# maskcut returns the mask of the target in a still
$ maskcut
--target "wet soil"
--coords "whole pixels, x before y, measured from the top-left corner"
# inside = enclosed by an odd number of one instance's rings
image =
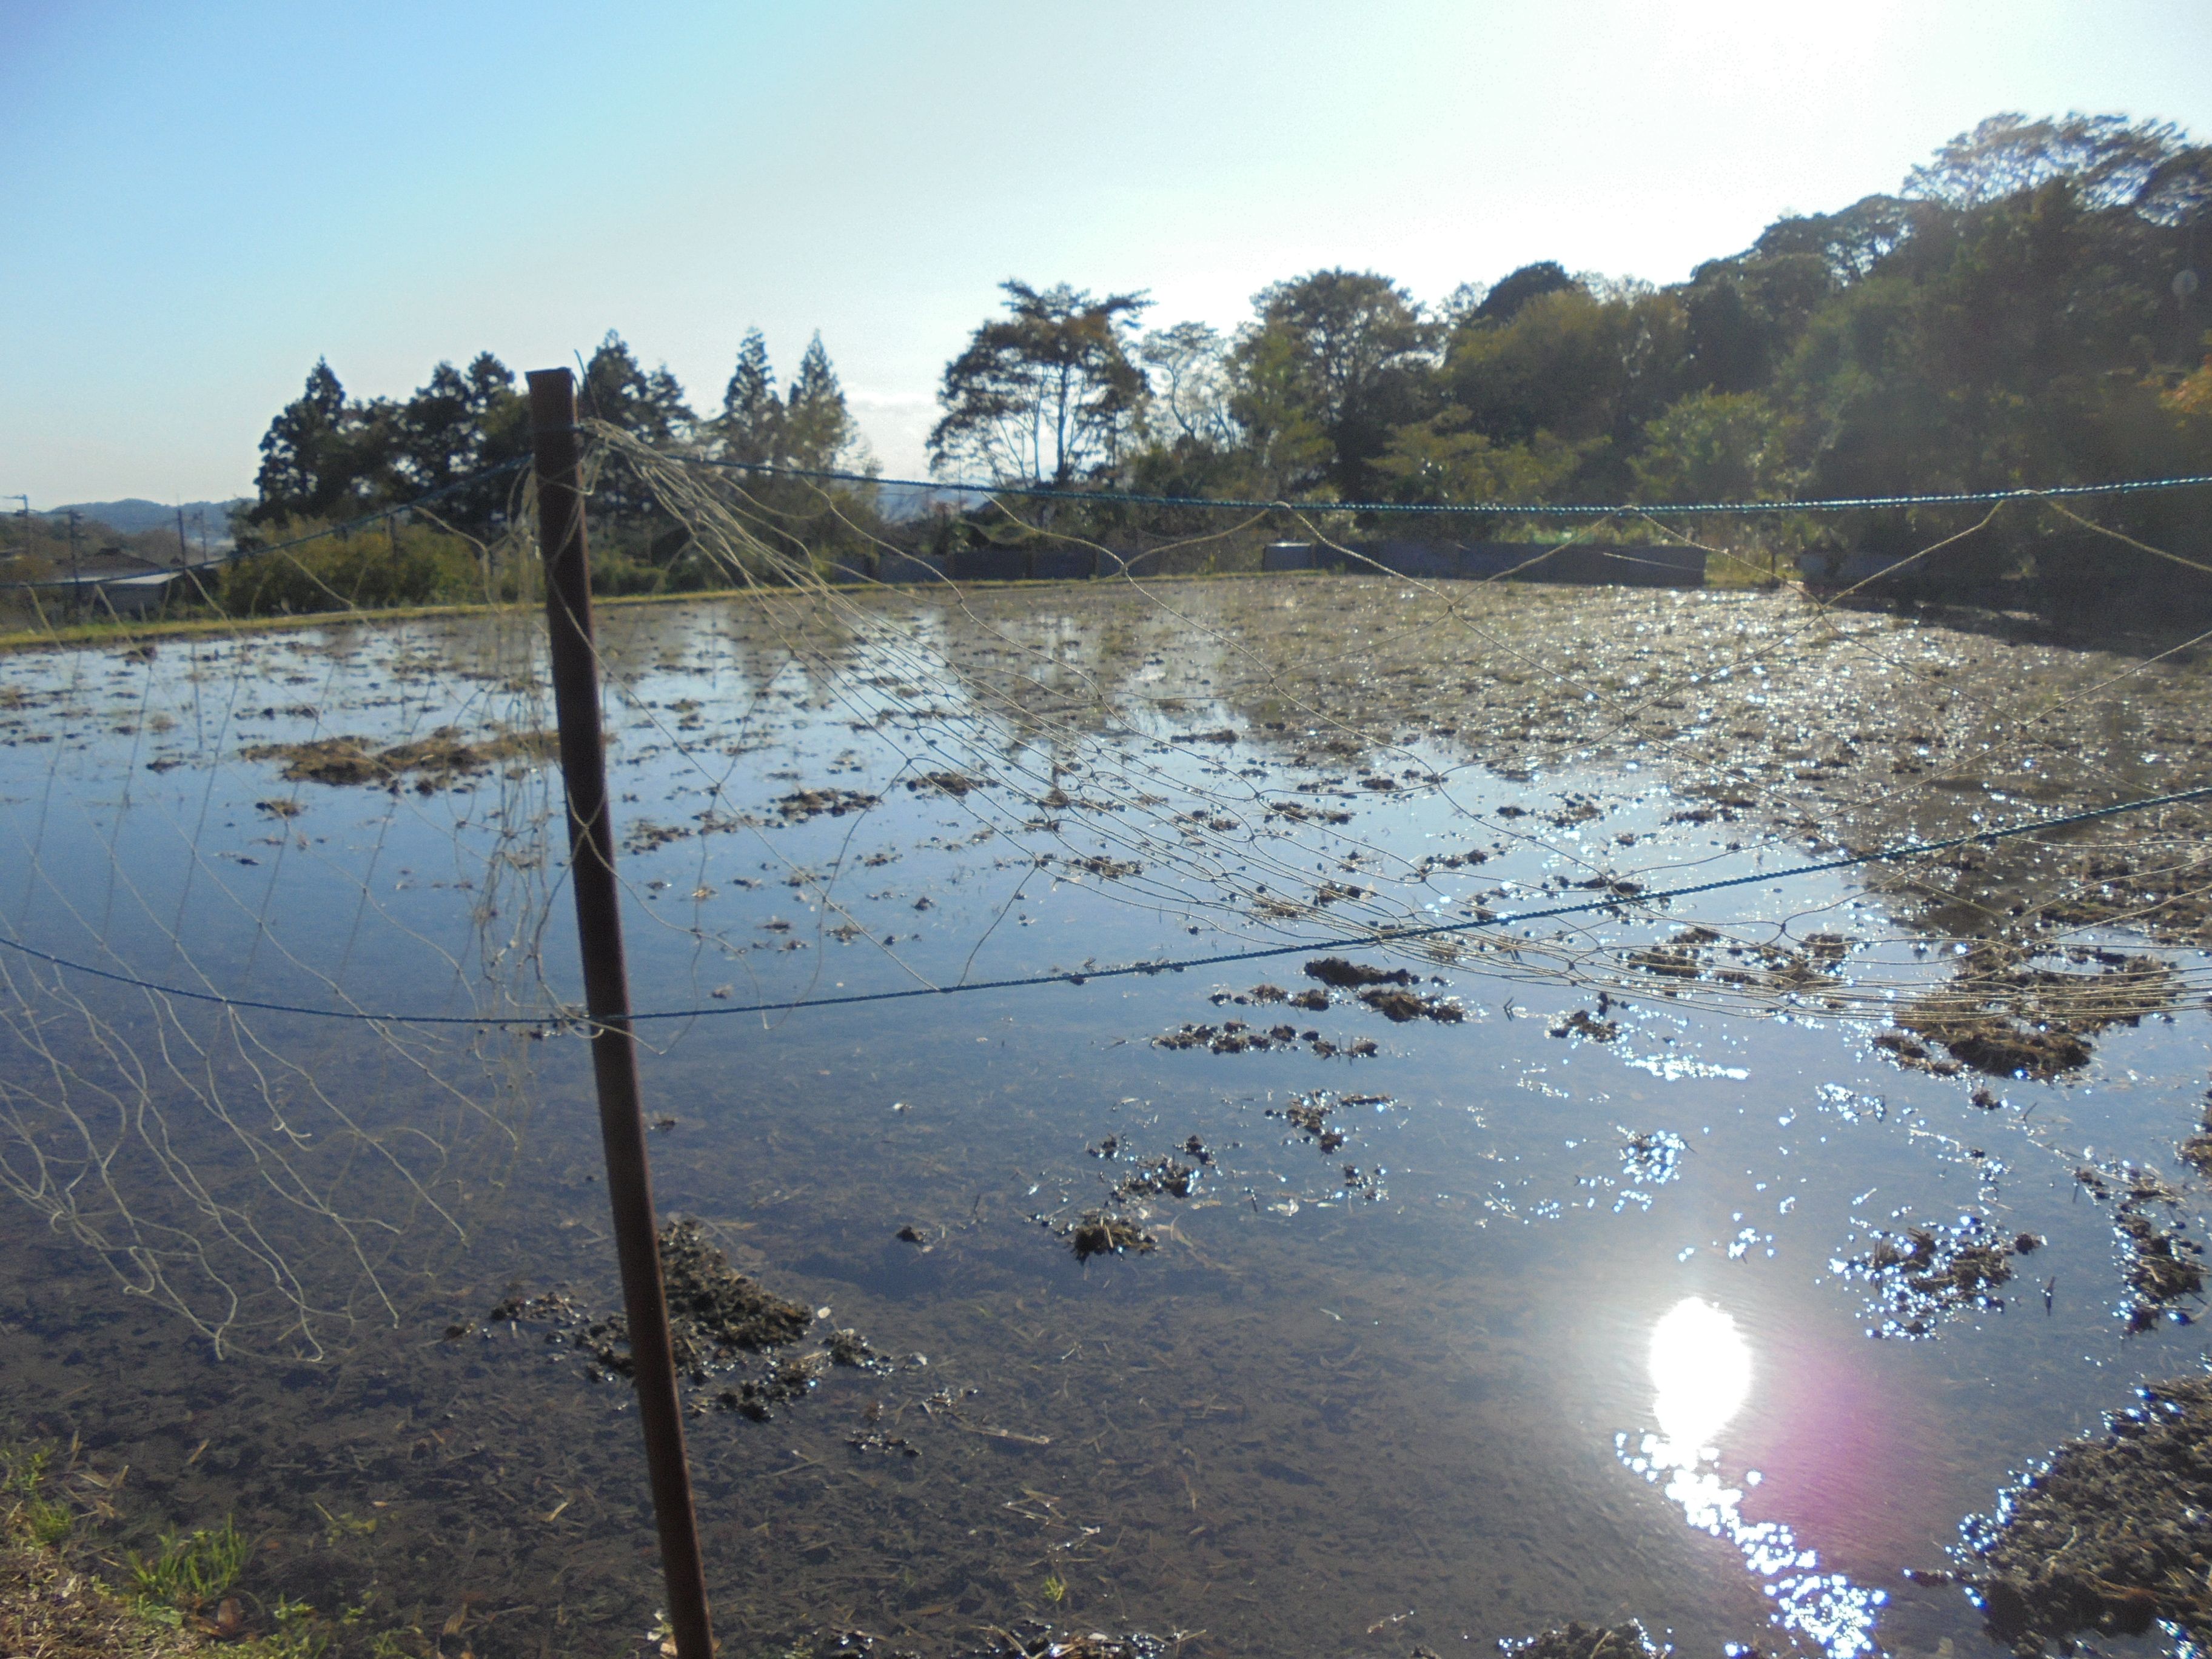
[[[1866,1282],[1874,1291],[1872,1334],[1911,1339],[1929,1336],[1942,1322],[1971,1310],[2002,1309],[2005,1300],[1995,1293],[2012,1279],[2016,1259],[2038,1249],[2042,1242],[2031,1234],[2002,1235],[1980,1216],[1966,1216],[1951,1224],[1922,1223],[1893,1232],[1875,1231],[1872,1250],[1838,1263],[1838,1271]]]
[[[2073,958],[2093,965],[2094,972],[2061,971],[2036,966],[2023,949],[1986,943],[1970,948],[1949,984],[1914,1001],[1899,1018],[1901,1026],[1944,1048],[1964,1067],[1986,1074],[2044,1079],[2081,1069],[2092,1057],[2090,1038],[2116,1026],[2133,1026],[2172,1005],[2179,988],[2177,975],[2166,963],[2153,957],[2076,949]]]
[[[2198,1648],[2212,1643],[2212,1378],[2200,1374],[2158,1382],[2140,1390],[2140,1405],[2108,1417],[2103,1433],[2063,1445],[2045,1467],[2006,1492],[1994,1518],[1974,1524],[1966,1583],[1976,1591],[1992,1636],[2018,1653],[2033,1655],[2085,1634],[2142,1635],[2156,1622],[2171,1626]]]
[[[1368,964],[1352,963],[1344,958],[1333,957],[1308,961],[1303,969],[1308,976],[1335,988],[1350,989],[1383,986],[1410,987],[1415,978],[1408,969],[1385,969]]]
[[[680,1218],[665,1224],[659,1239],[672,1351],[680,1377],[700,1388],[737,1368],[748,1355],[769,1355],[762,1373],[714,1393],[712,1403],[766,1421],[774,1407],[805,1396],[830,1366],[888,1370],[887,1363],[854,1330],[835,1329],[815,1351],[791,1357],[772,1352],[801,1340],[816,1322],[813,1310],[775,1294],[733,1268],[696,1219]],[[558,1290],[527,1297],[514,1291],[488,1310],[486,1322],[548,1325],[550,1340],[562,1340],[583,1353],[607,1376],[628,1377],[635,1371],[626,1314],[597,1315]],[[446,1332],[449,1341],[465,1336],[469,1328],[457,1325]]]
[[[1157,1240],[1137,1224],[1109,1210],[1088,1210],[1072,1222],[1054,1224],[1054,1231],[1066,1241],[1077,1261],[1087,1261],[1095,1256],[1149,1253],[1157,1248]]]
[[[1185,1027],[1236,1067],[1159,1053],[1145,1042],[1206,994],[1170,977],[757,1025],[700,1019],[655,1069],[685,1115],[655,1146],[658,1178],[756,1279],[928,1354],[820,1392],[775,1433],[696,1436],[717,1570],[730,1583],[732,1639],[754,1648],[837,1611],[934,1656],[1049,1601],[1048,1570],[1079,1611],[1047,1615],[1069,1632],[1213,1626],[1190,1654],[1308,1650],[1398,1655],[1536,1628],[1571,1610],[1727,1626],[1706,1604],[1763,1600],[1726,1547],[1589,1451],[1591,1433],[1643,1420],[1643,1344],[1654,1310],[1692,1290],[1765,1322],[1753,1334],[1765,1389],[1787,1363],[1776,1350],[1829,1325],[1855,1348],[1923,1367],[1871,1370],[1859,1406],[1813,1427],[1942,1417],[1942,1458],[1887,1442],[1865,1454],[1884,1486],[1802,1528],[1825,1571],[1887,1571],[1900,1558],[1864,1545],[1867,1516],[1945,1535],[2025,1444],[2045,1444],[2190,1338],[2166,1317],[2129,1340],[2109,1315],[2157,1239],[2186,1266],[2183,1218],[2163,1199],[2134,1205],[2150,1229],[2106,1236],[2125,1199],[2068,1209],[2082,1142],[2142,1148],[2127,1067],[2195,1041],[2197,969],[2154,985],[2124,965],[2191,937],[2160,914],[2118,960],[2067,955],[2083,939],[2029,878],[2070,881],[2064,860],[2094,854],[2098,929],[2136,926],[2126,905],[2185,888],[2193,844],[2172,822],[2142,821],[2016,854],[1878,876],[1883,903],[1826,881],[1638,908],[1651,888],[1788,864],[1816,837],[1969,827],[2187,770],[2199,757],[2143,723],[2196,719],[2188,662],[2150,703],[2094,689],[2143,653],[2005,639],[1969,618],[1796,641],[1787,599],[1619,594],[1436,603],[1406,583],[1179,595],[1188,621],[1102,592],[976,596],[930,614],[959,671],[1022,701],[981,737],[913,703],[854,711],[853,659],[830,630],[703,609],[609,650],[645,675],[714,690],[684,715],[687,751],[648,713],[619,726],[641,1006],[867,989],[1211,949],[1200,928],[1271,943],[1325,939],[1355,980],[1216,995],[1252,1022]],[[108,1379],[65,1410],[132,1452],[137,1483],[248,1510],[290,1542],[314,1507],[384,1522],[285,1571],[311,1591],[325,1559],[358,1573],[371,1547],[448,1600],[410,1613],[426,1639],[484,1583],[499,1586],[503,1625],[469,1616],[471,1651],[529,1654],[617,1646],[648,1618],[653,1577],[619,1387],[576,1388],[567,1349],[503,1328],[440,1344],[445,1322],[483,1308],[517,1268],[611,1306],[586,1073],[557,1018],[483,1135],[514,1123],[546,1169],[456,1136],[409,1166],[473,1229],[472,1266],[435,1265],[434,1312],[334,1369],[294,1363],[233,1381],[133,1382],[156,1338],[88,1311],[114,1298],[97,1274],[5,1287],[11,1388],[70,1400],[79,1376]],[[401,926],[522,988],[509,1006],[539,1012],[569,963],[543,827],[558,817],[542,790],[402,799],[351,840]],[[1861,1340],[1858,1289],[1820,1271],[1876,1185],[1913,1224],[1972,1203],[2017,1254],[2011,1210],[2065,1268],[2057,1305],[1983,1278],[2016,1305],[1939,1345]],[[463,1078],[464,1047],[423,1048],[371,1076],[350,1040],[277,1034],[301,1069],[354,1108],[391,1106],[380,1140],[318,1169],[333,1190],[425,1141],[412,1054]],[[1455,957],[1340,941],[1371,926],[1600,900],[1588,937],[1559,946],[1524,929]],[[2029,1032],[2064,1024],[2095,1054],[1966,1105],[1962,1002]],[[1897,708],[1934,708],[1875,648],[1960,689],[1946,707],[1945,762],[1972,759],[1978,793],[1889,771]],[[239,863],[308,850],[335,823],[264,809],[273,766],[208,780],[233,792]],[[836,1338],[740,1350],[743,1380],[775,1404],[833,1364]],[[1428,1000],[1429,968],[1456,963],[1461,1019],[1384,1029],[1364,989]],[[340,938],[366,885],[296,916],[285,888],[258,919],[288,945]],[[453,975],[390,951],[343,981],[411,1006]],[[1313,1063],[1352,1051],[1406,1106],[1355,1116]],[[1906,1070],[1830,1016],[1930,1015]],[[2095,738],[2082,767],[2037,767],[2036,788],[2001,772],[2049,729]],[[123,775],[195,762],[147,713]],[[941,777],[848,757],[881,734],[928,749]],[[1597,717],[1626,698],[1675,702],[1673,732]],[[74,740],[35,696],[0,743]],[[282,1079],[252,1123],[298,1121],[306,1086]],[[989,1414],[957,1418],[946,1372],[996,1390]],[[2081,694],[2049,728],[2033,726],[2030,692]],[[40,799],[45,752],[10,774],[22,800]],[[1708,1019],[1723,997],[1767,1020]]]
[[[1510,1659],[1656,1659],[1661,1650],[1639,1624],[1630,1623],[1611,1627],[1590,1626],[1573,1622],[1530,1637],[1502,1640],[1498,1647]]]
[[[1358,1001],[1397,1024],[1423,1019],[1450,1024],[1462,1023],[1466,1017],[1465,1011],[1457,1002],[1444,996],[1424,994],[1396,988],[1373,987],[1358,992]]]
[[[1208,1023],[1187,1022],[1152,1039],[1154,1047],[1172,1050],[1205,1048],[1215,1054],[1265,1053],[1275,1049],[1297,1048],[1302,1042],[1316,1056],[1326,1059],[1340,1054],[1354,1059],[1374,1057],[1380,1047],[1373,1039],[1352,1039],[1340,1043],[1316,1030],[1281,1024],[1259,1030],[1244,1021],[1231,1019],[1218,1026]],[[1449,1018],[1449,1014],[1437,1014],[1431,1018]]]
[[[421,738],[380,748],[373,739],[355,736],[336,736],[289,743],[249,745],[240,750],[243,760],[279,762],[280,775],[288,781],[342,786],[374,785],[393,788],[408,781],[424,793],[509,763],[544,762],[557,753],[557,738],[549,732],[501,732],[470,739],[456,726],[444,726]]]
[[[2185,1324],[2192,1322],[2205,1283],[2203,1245],[2188,1236],[2176,1217],[2185,1196],[2151,1170],[2122,1164],[2102,1167],[2085,1165],[2075,1171],[2077,1182],[2094,1200],[2112,1205],[2112,1228],[2121,1250],[2123,1292],[2116,1310],[2130,1333],[2143,1333],[2168,1320]]]

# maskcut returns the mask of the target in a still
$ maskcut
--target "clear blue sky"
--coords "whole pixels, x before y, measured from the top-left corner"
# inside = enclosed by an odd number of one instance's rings
[[[2160,115],[2212,135],[2212,4],[2142,0],[1717,4],[1122,0],[1122,4],[708,3],[99,3],[97,0],[0,0],[0,486],[40,505],[134,495],[182,500],[248,491],[260,433],[321,355],[356,393],[404,394],[440,360],[491,349],[516,370],[569,361],[612,327],[714,404],[744,328],[757,323],[786,374],[818,326],[880,457],[894,471],[917,468],[937,374],[1011,276],[1153,293],[1156,325],[1192,317],[1234,326],[1264,283],[1330,264],[1384,270],[1427,300],[1536,258],[1664,282],[1747,243],[1781,211],[1828,210],[1896,184],[1935,145],[1998,109]]]

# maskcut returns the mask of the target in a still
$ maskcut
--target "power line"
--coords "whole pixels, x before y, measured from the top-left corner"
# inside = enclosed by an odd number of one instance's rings
[[[629,1016],[633,1023],[659,1022],[723,1015],[783,1012],[1059,984],[1082,985],[1091,981],[1173,972],[1331,950],[1368,950],[1427,938],[1622,909],[1629,902],[1649,906],[1680,898],[1993,842],[2166,806],[2212,799],[2212,785],[1945,839],[1910,842],[1892,848],[1670,889],[1651,890],[1510,915],[1480,915],[1465,921],[1375,930],[1367,933],[1206,955],[978,981],[785,1001],[646,1012]],[[240,1010],[363,1023],[439,1026],[543,1028],[551,1018],[371,1013],[245,999],[155,982],[70,959],[0,933],[0,945],[55,966],[145,991]]]

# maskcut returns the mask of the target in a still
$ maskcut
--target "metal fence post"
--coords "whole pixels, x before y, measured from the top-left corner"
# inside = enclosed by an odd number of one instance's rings
[[[574,382],[568,368],[528,374],[541,548],[544,556],[550,656],[568,816],[571,867],[608,1188],[625,1300],[636,1391],[666,1585],[667,1612],[680,1659],[712,1659],[713,1644],[659,1260],[614,865],[615,841],[608,802],[585,529]]]

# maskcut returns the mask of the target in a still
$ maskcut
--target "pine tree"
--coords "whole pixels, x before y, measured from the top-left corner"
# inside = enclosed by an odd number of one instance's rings
[[[343,388],[325,359],[319,361],[308,375],[302,395],[275,417],[259,446],[263,459],[257,478],[259,499],[252,514],[258,520],[287,516],[308,510],[324,492],[331,459],[339,441],[347,404]]]
[[[859,432],[817,331],[807,348],[789,393],[785,418],[785,452],[791,462],[799,467],[817,470],[839,470],[854,460],[860,441]]]
[[[785,440],[784,408],[775,392],[775,378],[763,337],[756,327],[746,333],[723,400],[722,414],[715,424],[727,459],[754,465],[774,465],[782,461]]]

